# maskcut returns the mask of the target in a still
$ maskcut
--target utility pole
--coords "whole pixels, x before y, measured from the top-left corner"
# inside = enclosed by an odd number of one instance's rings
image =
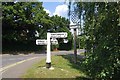
[[[79,18],[77,14],[76,15],[75,11],[70,11],[70,22],[71,20],[74,24],[75,25],[70,25],[70,28],[74,30],[74,35],[73,33],[74,39],[73,37],[74,41],[74,63],[77,63],[77,54],[76,41],[77,35],[77,31],[79,24],[78,25],[79,19]]]
[[[77,63],[77,55],[76,42],[76,27],[74,30],[74,51],[75,63]]]

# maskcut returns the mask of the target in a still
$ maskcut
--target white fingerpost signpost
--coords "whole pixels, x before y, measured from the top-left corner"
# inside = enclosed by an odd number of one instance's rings
[[[47,33],[47,50],[46,63],[46,68],[50,68],[51,66],[51,53],[50,50],[51,52],[50,43],[51,45],[50,40],[51,34],[49,33]]]
[[[36,41],[36,45],[47,45],[47,49],[46,62],[46,68],[50,68],[51,66],[51,43],[56,44],[58,44],[58,40],[57,42],[56,38],[66,38],[67,36],[67,32],[61,32],[57,33],[47,33],[47,40],[43,39],[37,39]],[[55,38],[55,40],[51,40],[50,38]]]

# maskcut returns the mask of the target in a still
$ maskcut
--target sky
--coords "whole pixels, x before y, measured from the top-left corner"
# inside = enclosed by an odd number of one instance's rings
[[[68,18],[68,14],[67,16],[68,12],[68,9],[69,11],[68,6],[68,5],[63,2],[43,2],[43,6],[45,11],[50,14],[48,15],[51,16],[56,15],[61,16],[67,18]],[[73,25],[75,24],[70,20],[70,24]],[[69,30],[72,32],[72,35],[74,31],[73,30],[73,29]],[[78,32],[78,28],[77,31],[77,36],[79,33]]]
[[[45,11],[50,14],[49,15],[49,16],[58,15],[59,16],[66,17],[67,19],[68,9],[67,3],[66,5],[64,2],[43,2],[43,6]]]

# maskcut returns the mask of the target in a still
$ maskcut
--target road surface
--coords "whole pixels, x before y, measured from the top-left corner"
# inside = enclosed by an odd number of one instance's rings
[[[46,55],[44,54],[30,54],[26,55],[22,54],[23,55],[3,55],[2,58],[2,66],[0,67],[4,67],[11,64],[24,60],[35,57],[41,57]]]
[[[21,55],[2,55],[2,66],[0,67],[0,71],[2,74],[2,78],[20,78],[21,74],[22,75],[34,64],[45,58],[46,58],[46,53],[41,53],[43,54],[35,54]],[[73,54],[74,51],[55,51],[50,54],[54,55],[60,55]],[[84,52],[84,50],[77,50],[77,52],[78,54],[82,52]]]
[[[0,68],[3,67],[4,67],[11,64],[24,60],[31,58],[38,57],[45,57],[46,55],[46,53],[42,53],[40,54],[33,54],[23,55],[25,54],[19,55],[3,55],[2,58],[2,66],[0,66]],[[51,55],[60,55],[67,54],[71,54],[74,52],[72,51],[56,51],[51,53],[53,54]],[[78,53],[83,52],[85,51],[81,49],[82,50],[77,50]]]

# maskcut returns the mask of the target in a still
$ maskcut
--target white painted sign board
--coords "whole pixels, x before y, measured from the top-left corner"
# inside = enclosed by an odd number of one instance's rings
[[[51,41],[52,45],[54,45],[58,44],[58,40],[56,38],[52,38]]]
[[[70,25],[70,29],[74,29],[78,28],[79,25]]]
[[[50,42],[54,45],[58,44],[58,41],[52,41]]]
[[[47,45],[47,40],[43,39],[37,39],[36,41],[36,45]],[[56,40],[51,40],[52,45],[54,45],[58,44],[58,41]]]
[[[67,32],[61,32],[57,33],[51,33],[51,38],[66,38],[67,36]]]
[[[68,40],[67,39],[63,39],[64,41],[64,43],[68,43]]]
[[[43,39],[37,39],[36,41],[36,45],[47,45],[47,40]]]
[[[74,29],[78,28],[78,26],[70,26],[70,29]]]

